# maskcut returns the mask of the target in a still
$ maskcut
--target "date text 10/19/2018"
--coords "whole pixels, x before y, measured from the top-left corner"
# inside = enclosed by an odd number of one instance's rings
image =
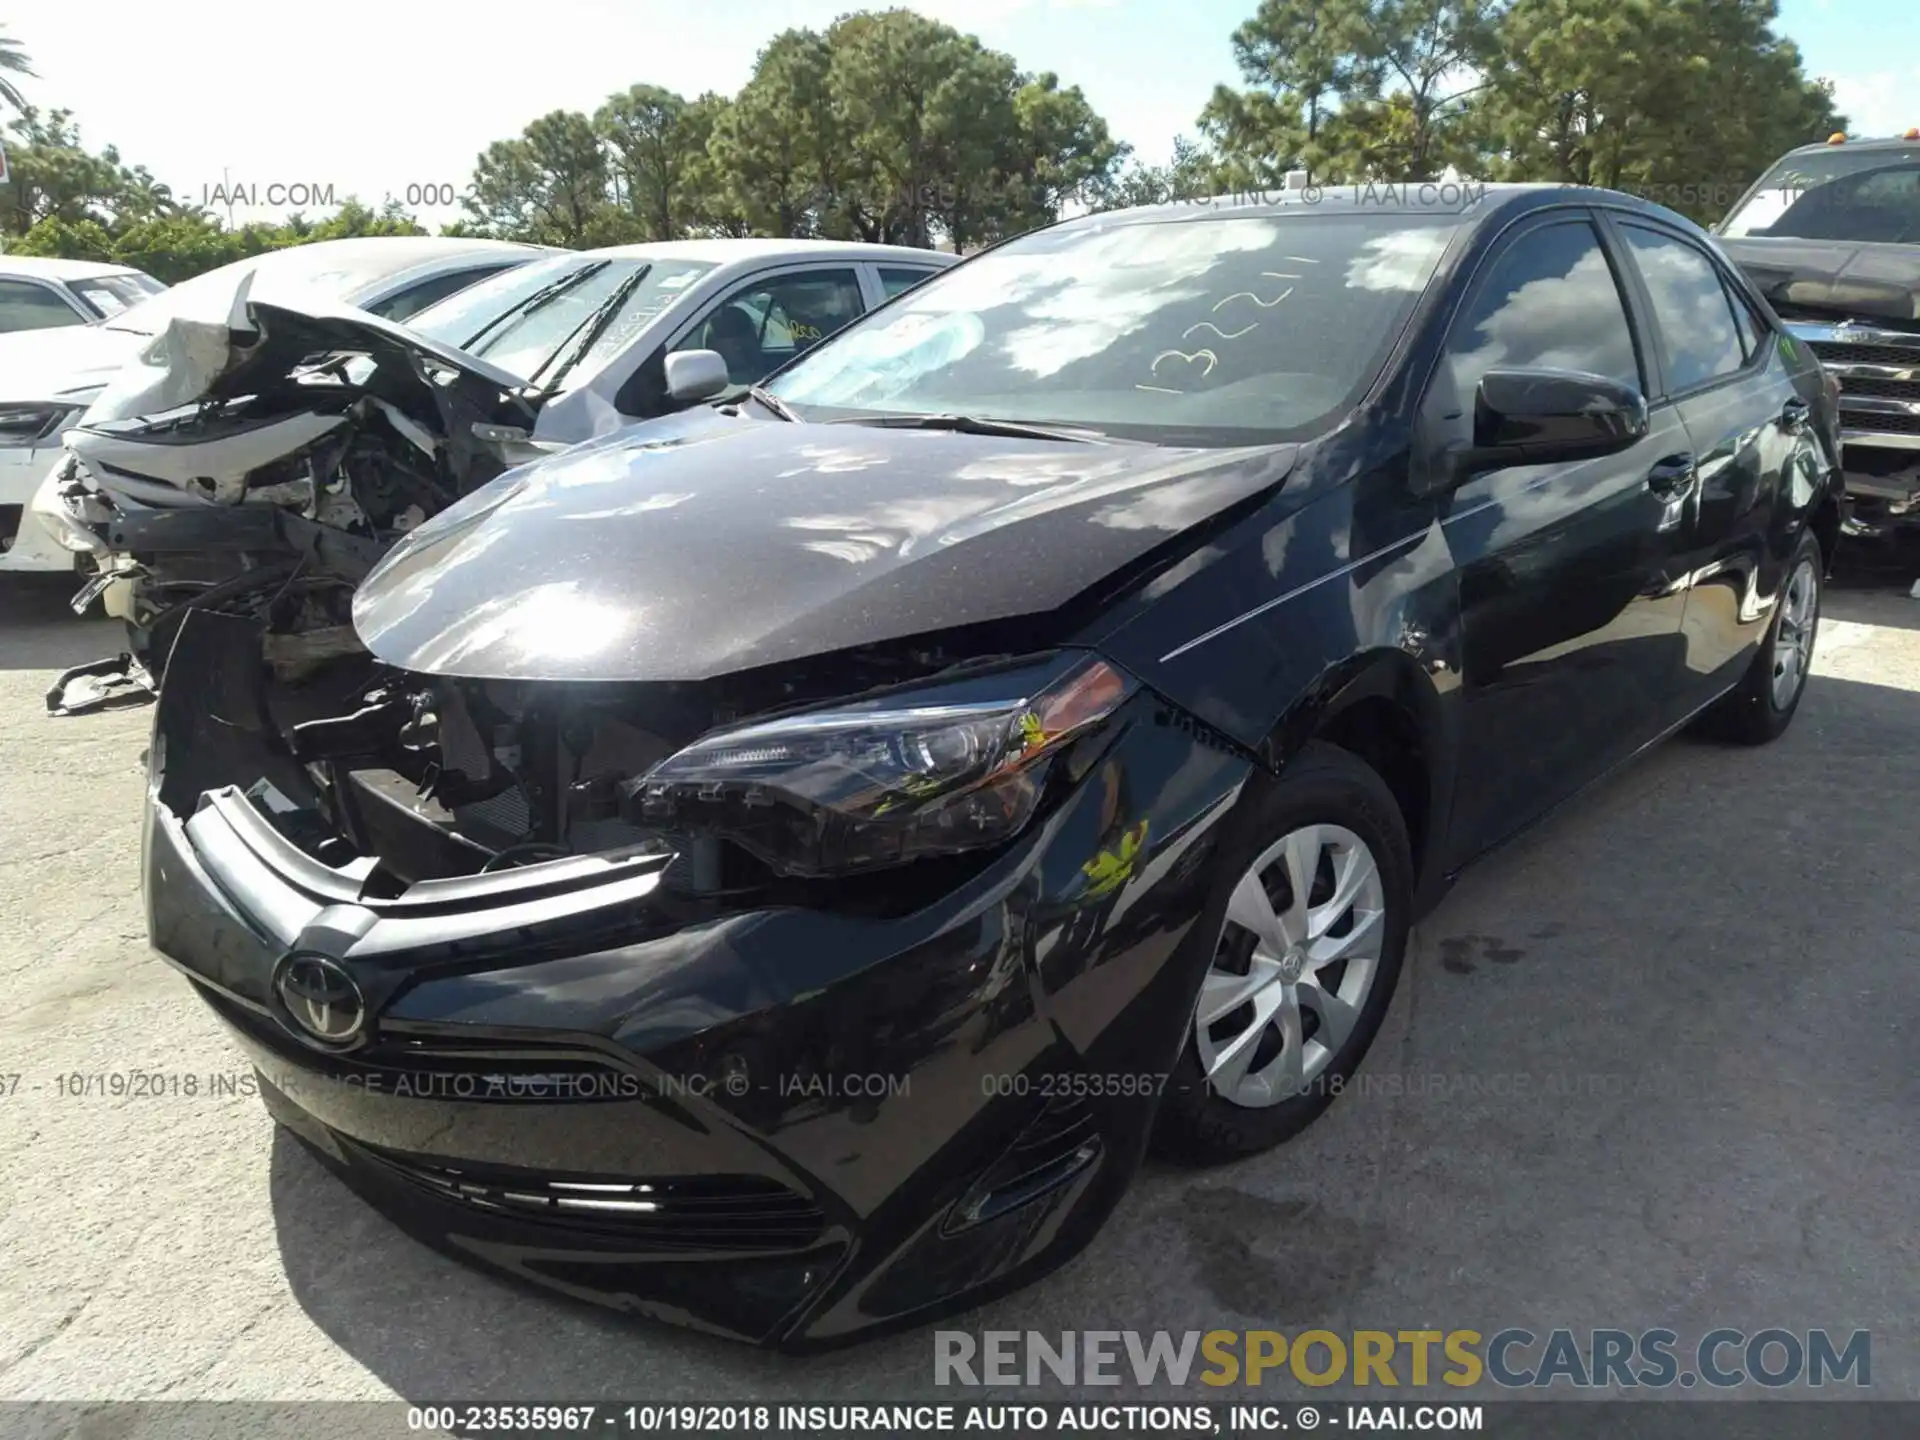
[[[969,1431],[1054,1434],[1075,1432],[1203,1434],[1312,1431],[1324,1424],[1355,1430],[1391,1429],[1477,1433],[1484,1428],[1483,1406],[1469,1404],[1345,1405],[1336,1411],[1308,1405],[1092,1404],[1076,1403],[983,1405],[919,1404],[778,1404],[716,1405],[683,1403],[651,1405],[432,1405],[407,1407],[408,1430],[466,1434],[502,1432],[720,1435],[742,1433],[771,1433],[794,1436],[882,1433],[898,1437]]]

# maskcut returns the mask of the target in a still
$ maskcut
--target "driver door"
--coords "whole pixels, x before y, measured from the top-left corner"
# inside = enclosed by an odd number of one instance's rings
[[[1686,429],[1671,403],[1652,408],[1648,436],[1620,454],[1572,464],[1507,467],[1475,475],[1448,495],[1441,519],[1458,575],[1462,671],[1460,760],[1449,836],[1456,864],[1499,842],[1660,734],[1671,723],[1682,665],[1686,577],[1683,560],[1686,502],[1694,481]],[[1478,380],[1491,367],[1539,367],[1587,371],[1658,393],[1643,364],[1650,349],[1637,334],[1616,265],[1587,213],[1560,212],[1523,225],[1482,266],[1458,315],[1422,408],[1429,444],[1469,439]]]

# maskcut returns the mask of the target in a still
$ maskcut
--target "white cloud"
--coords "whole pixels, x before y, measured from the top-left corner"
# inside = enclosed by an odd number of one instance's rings
[[[1903,74],[1892,70],[1831,76],[1837,108],[1848,118],[1849,133],[1862,136],[1883,136],[1903,133],[1906,129],[1920,125],[1920,65]]]

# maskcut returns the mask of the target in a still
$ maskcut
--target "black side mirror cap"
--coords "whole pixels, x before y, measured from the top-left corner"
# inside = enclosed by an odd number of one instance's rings
[[[1589,372],[1543,369],[1492,369],[1483,376],[1475,392],[1472,443],[1446,451],[1444,485],[1456,485],[1475,475],[1496,468],[1582,461],[1622,452],[1649,435],[1650,423],[1646,399],[1637,388]]]

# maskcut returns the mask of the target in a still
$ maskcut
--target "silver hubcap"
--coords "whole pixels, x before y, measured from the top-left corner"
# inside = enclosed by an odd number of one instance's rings
[[[1269,1106],[1298,1093],[1326,1069],[1357,1023],[1379,968],[1386,928],[1384,889],[1375,856],[1357,834],[1336,825],[1312,825],[1289,833],[1264,852],[1233,889],[1225,926],[1195,1009],[1194,1030],[1198,1059],[1213,1091],[1233,1103],[1251,1108]]]
[[[1811,562],[1803,559],[1789,578],[1783,598],[1772,651],[1773,669],[1771,685],[1772,699],[1776,709],[1783,709],[1793,702],[1809,668],[1815,632],[1818,578]]]

